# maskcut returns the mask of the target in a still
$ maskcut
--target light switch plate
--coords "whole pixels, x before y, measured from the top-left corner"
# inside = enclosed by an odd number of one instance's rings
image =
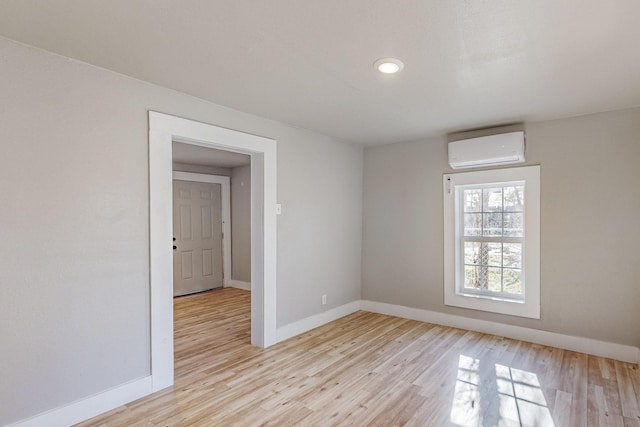
[[[276,204],[276,214],[278,215],[282,214],[282,205],[280,204]]]

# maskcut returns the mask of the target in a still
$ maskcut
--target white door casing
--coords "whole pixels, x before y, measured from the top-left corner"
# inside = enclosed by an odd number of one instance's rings
[[[220,184],[216,184],[177,180],[173,180],[173,273],[174,297],[223,287],[222,221],[221,190]]]
[[[172,145],[173,141],[247,154],[251,156],[251,242],[252,248],[251,275],[252,279],[251,300],[251,341],[254,346],[267,347],[276,343],[276,183],[277,179],[276,160],[276,141],[271,139],[156,112],[149,111],[150,270],[151,364],[152,390],[156,391],[173,385],[173,334],[172,219]]]

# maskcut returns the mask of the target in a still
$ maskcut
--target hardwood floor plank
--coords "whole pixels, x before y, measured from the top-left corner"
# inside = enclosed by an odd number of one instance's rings
[[[640,427],[640,372],[635,365],[496,336],[360,311],[265,349],[250,346],[250,292],[229,288],[174,299],[175,385],[79,424],[83,427],[137,426],[141,427],[196,426],[435,426],[519,426],[554,427],[595,426]]]
[[[614,361],[617,382],[622,410],[622,414],[626,417],[640,420],[640,405],[638,397],[636,394],[636,389],[640,391],[640,384],[636,384],[638,379],[636,375],[639,366],[617,361]]]
[[[570,422],[572,402],[572,396],[571,394],[561,390],[556,393],[556,401],[554,406],[553,417],[554,421],[557,426],[570,426]]]
[[[624,427],[640,427],[640,419],[635,418],[623,417]]]

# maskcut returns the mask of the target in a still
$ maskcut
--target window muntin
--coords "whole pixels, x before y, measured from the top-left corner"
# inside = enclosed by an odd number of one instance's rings
[[[456,246],[456,256],[458,260],[459,270],[457,276],[457,292],[483,295],[516,300],[524,299],[523,250],[524,241],[525,181],[513,181],[511,182],[456,186],[456,235],[460,236]]]

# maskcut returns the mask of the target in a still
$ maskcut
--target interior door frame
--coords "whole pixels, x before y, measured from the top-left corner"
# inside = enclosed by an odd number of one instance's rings
[[[172,167],[172,141],[242,153],[251,156],[251,324],[251,343],[262,348],[276,343],[276,231],[276,188],[277,180],[276,157],[276,141],[271,139],[157,112],[149,111],[149,145],[150,291],[151,365],[152,390],[156,391],[172,385],[174,380],[173,315],[173,275],[171,238],[173,234]]]
[[[173,173],[173,180],[206,183],[217,184],[221,184],[221,207],[222,229],[223,234],[222,241],[223,273],[223,287],[229,287],[231,280],[232,263],[231,254],[231,242],[232,238],[231,231],[231,206],[230,183],[230,177],[226,176],[175,171]]]

